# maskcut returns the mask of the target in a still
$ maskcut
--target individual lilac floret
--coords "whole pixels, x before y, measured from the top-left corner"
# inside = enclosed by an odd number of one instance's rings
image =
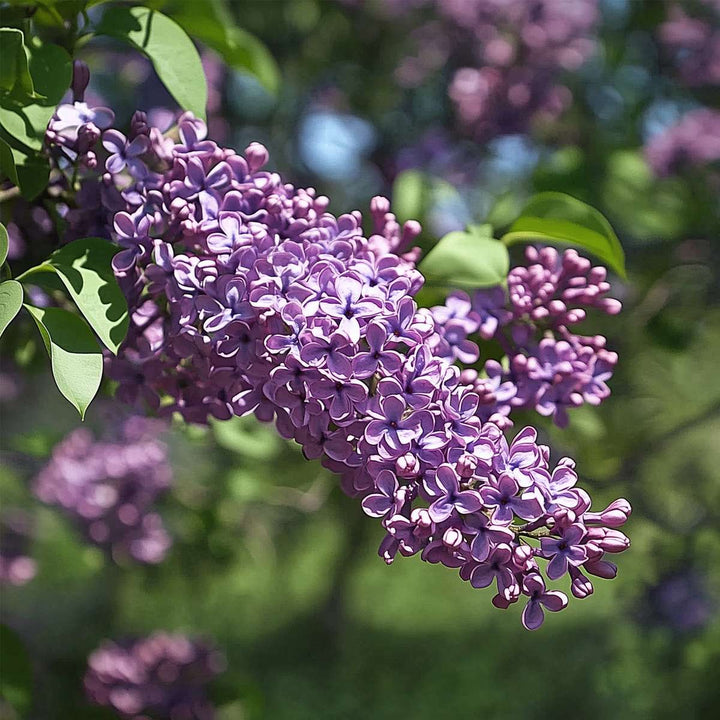
[[[535,430],[526,427],[510,442],[501,434],[516,407],[537,407],[560,418],[567,405],[603,399],[613,357],[604,355],[602,339],[571,336],[562,322],[579,321],[582,303],[612,311],[604,274],[573,254],[530,253],[531,269],[513,285],[516,304],[501,308],[497,289],[475,298],[456,292],[445,307],[419,309],[414,297],[423,285],[413,241],[420,229],[417,223],[398,224],[385,197],[371,200],[371,233],[366,233],[359,211],[337,217],[327,212],[328,200],[311,189],[296,188],[265,168],[268,152],[255,142],[241,155],[207,140],[205,125],[187,113],[180,118],[177,133],[165,138],[136,116],[133,132],[151,140],[143,159],[154,170],[141,178],[131,173],[105,174],[101,183],[117,193],[98,205],[113,236],[125,249],[116,256],[115,271],[130,308],[130,329],[118,357],[107,356],[108,374],[119,382],[118,396],[167,416],[178,415],[192,424],[254,413],[262,422],[274,422],[280,435],[300,442],[305,457],[320,460],[387,530],[378,553],[389,564],[398,554],[453,568],[476,587],[498,586],[493,603],[502,609],[520,600],[527,576],[542,574],[548,561],[556,568],[566,558],[574,595],[584,598],[593,591],[589,576],[612,577],[616,569],[604,556],[625,550],[629,540],[616,528],[630,509],[622,504],[590,515],[590,502],[567,459],[550,468],[548,447],[538,444]],[[461,371],[457,364],[476,362],[479,350],[469,335],[495,339],[511,356],[503,363],[486,360],[483,378],[472,368]],[[569,556],[559,547],[570,527],[585,528]],[[539,347],[543,332],[552,332],[555,345]],[[557,541],[555,553],[541,549],[540,539]],[[80,174],[89,184],[93,171],[85,166]],[[111,496],[106,493],[113,518],[117,515]]]
[[[541,575],[532,573],[523,580],[523,591],[529,598],[522,615],[523,625],[529,630],[536,630],[541,626],[544,620],[544,608],[554,613],[567,607],[568,599],[563,592],[546,590],[545,583]]]
[[[84,684],[88,698],[95,704],[108,707],[127,720],[143,720],[148,717],[164,720],[213,720],[216,711],[208,698],[206,686],[226,668],[223,655],[205,642],[193,640],[183,635],[156,632],[149,636],[138,640],[121,642],[106,641],[89,655]]]
[[[160,517],[152,508],[156,500],[170,485],[171,475],[166,446],[157,439],[158,430],[154,423],[138,417],[132,417],[124,422],[119,439],[112,441],[95,441],[89,430],[77,429],[56,446],[49,462],[37,476],[34,485],[35,495],[44,502],[61,507],[77,524],[88,541],[108,551],[114,560],[120,562],[129,559],[144,563],[157,563],[163,561],[171,542]]]

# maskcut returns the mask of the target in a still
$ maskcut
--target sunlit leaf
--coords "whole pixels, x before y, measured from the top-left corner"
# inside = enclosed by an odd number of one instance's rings
[[[101,381],[103,364],[102,353],[90,328],[82,318],[66,310],[57,308],[37,308],[26,304],[25,307],[35,320],[51,360],[51,365],[54,378],[59,390],[78,411],[83,419],[88,406],[96,394]]]
[[[192,112],[199,118],[205,118],[207,95],[206,80],[199,55],[193,43],[183,29],[173,20],[159,12],[143,7],[113,6],[106,10],[97,29],[98,33],[114,37],[132,45],[146,54],[151,61],[160,79],[181,107]]]
[[[17,314],[22,307],[23,295],[23,289],[19,282],[12,280],[8,280],[0,284],[0,335],[1,337],[7,327]]]
[[[545,192],[534,196],[525,206],[520,216],[511,226],[508,232],[503,236],[502,241],[508,245],[518,242],[537,242],[567,244],[587,250],[624,277],[625,273],[624,252],[616,235],[606,218],[596,209],[577,199],[563,193]]]
[[[437,243],[420,264],[419,268],[430,284],[469,289],[499,285],[505,280],[509,269],[509,256],[506,246],[501,242],[487,235],[488,226],[477,226],[468,231],[458,231],[447,234]]]
[[[128,316],[126,300],[116,281],[112,268],[111,261],[118,249],[108,241],[101,238],[83,238],[75,241],[59,249],[44,263],[23,274],[20,279],[30,278],[36,273],[52,272],[57,274],[81,312],[106,347],[115,353],[124,339],[128,326]]]

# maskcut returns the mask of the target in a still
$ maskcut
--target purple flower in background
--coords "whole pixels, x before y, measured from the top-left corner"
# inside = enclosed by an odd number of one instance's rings
[[[134,641],[120,642],[106,641],[89,655],[84,682],[86,692],[91,702],[111,708],[125,719],[142,720],[150,716],[165,720],[211,720],[216,715],[206,693],[206,685],[226,668],[223,655],[205,642],[193,640],[183,635],[156,632],[149,636]]]
[[[30,556],[28,551],[32,538],[32,525],[29,517],[21,511],[13,509],[4,509],[0,517],[0,585],[5,584],[20,586],[25,584],[34,578],[37,568],[35,560]]]
[[[87,429],[76,430],[55,447],[50,461],[39,473],[34,484],[34,493],[43,502],[61,507],[78,525],[88,541],[107,550],[117,562],[128,558],[145,563],[157,563],[163,560],[171,544],[160,518],[152,509],[155,499],[171,485],[171,470],[167,460],[167,448],[157,439],[158,429],[157,422],[131,417],[122,424],[117,442],[96,441]]]

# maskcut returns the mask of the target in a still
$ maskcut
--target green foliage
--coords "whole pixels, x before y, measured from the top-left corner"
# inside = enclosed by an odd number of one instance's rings
[[[57,308],[39,308],[24,304],[35,321],[51,360],[52,373],[59,390],[84,418],[87,408],[99,389],[103,365],[102,355],[92,331],[84,320],[71,312]]]
[[[5,226],[0,222],[0,267],[4,264],[7,258],[9,246],[9,240],[7,230]]]
[[[177,8],[172,14],[173,18],[190,34],[217,52],[230,67],[254,77],[271,95],[276,95],[281,81],[280,70],[273,56],[264,44],[254,36],[236,25],[229,9],[222,0],[211,0],[202,4],[189,0],[183,0],[173,5]]]
[[[0,338],[7,327],[17,314],[22,306],[23,296],[23,292],[21,284],[14,280],[6,280],[0,284]]]
[[[33,81],[28,64],[28,59],[24,41],[24,34],[20,29],[3,27],[0,31],[0,100],[5,104],[16,104],[23,106],[43,97],[35,92]]]
[[[492,237],[492,228],[488,225],[472,226],[465,232],[460,231],[452,232],[444,236],[423,260],[419,267],[430,285],[463,288],[491,287],[503,283],[509,270],[509,254],[504,244]]]
[[[32,278],[36,273],[54,272],[61,279],[70,296],[82,314],[107,348],[116,353],[125,336],[128,326],[128,317],[126,300],[116,281],[112,268],[111,261],[118,248],[102,238],[86,238],[77,240],[55,251],[46,262],[26,272],[20,279]]]
[[[553,244],[569,244],[589,251],[625,278],[625,262],[623,249],[615,233],[609,223],[599,211],[583,202],[563,193],[545,192],[534,196],[524,207],[520,217],[512,224],[508,232],[502,237],[502,241],[509,245],[518,242],[533,242],[538,241]]]
[[[98,34],[110,36],[126,42],[144,53],[151,61],[160,79],[182,108],[189,110],[200,118],[205,119],[207,99],[207,86],[199,55],[194,45],[183,29],[174,21],[161,13],[144,7],[112,6],[106,10],[96,30]]]
[[[0,697],[8,702],[13,709],[24,718],[28,712],[32,701],[33,673],[29,655],[21,639],[11,628],[4,624],[0,624]]]

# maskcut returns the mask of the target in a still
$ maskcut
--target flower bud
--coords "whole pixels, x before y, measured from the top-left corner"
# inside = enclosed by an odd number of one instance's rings
[[[89,83],[90,77],[89,69],[86,63],[80,60],[75,60],[73,63],[73,67],[71,87],[73,92],[73,98],[74,102],[83,102],[84,98],[84,93]]]

